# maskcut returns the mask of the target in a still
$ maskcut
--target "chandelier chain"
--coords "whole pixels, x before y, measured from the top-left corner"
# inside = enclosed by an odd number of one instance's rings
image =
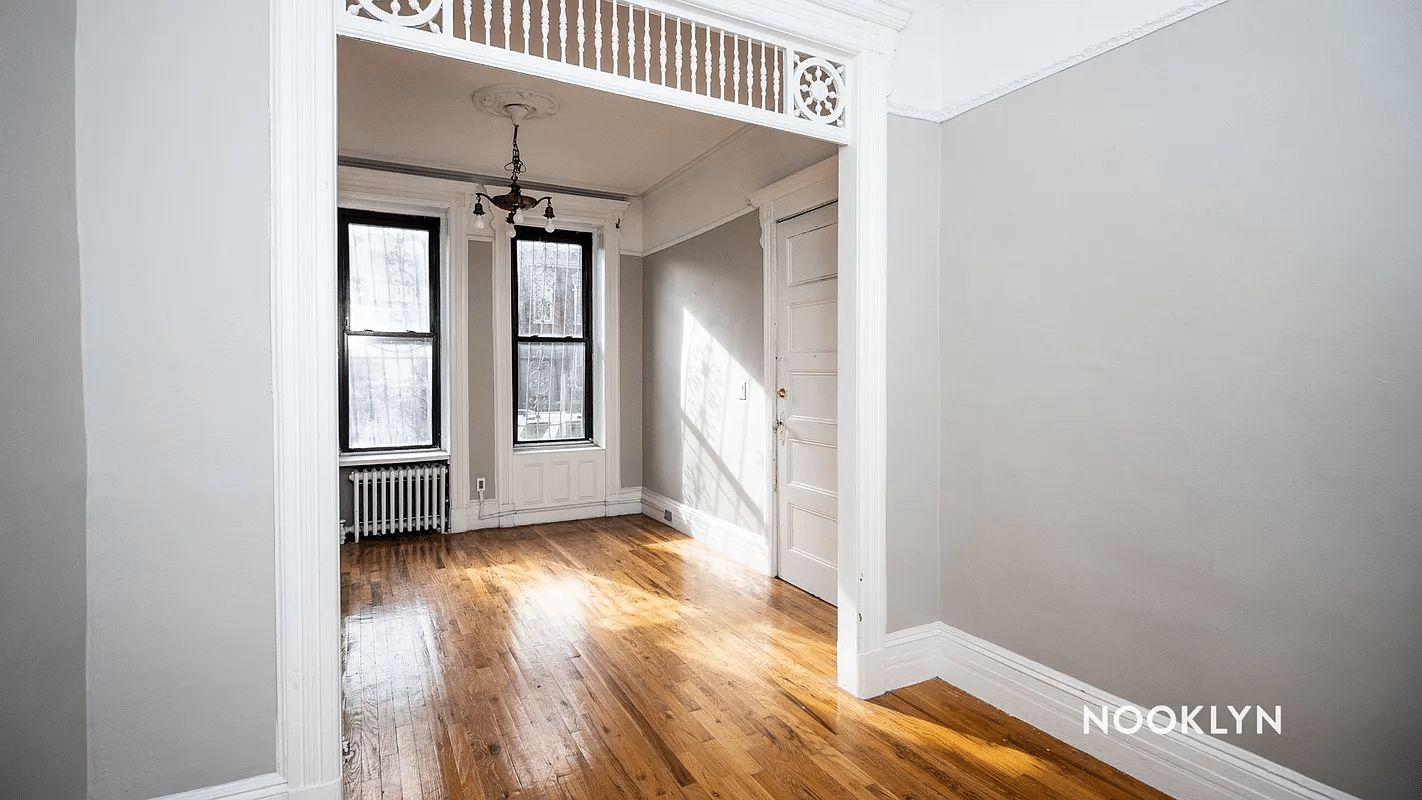
[[[522,161],[518,145],[518,141],[519,125],[515,124],[513,128],[512,153],[512,160],[506,164],[504,169],[510,173],[516,183],[518,175],[526,172],[526,167]]]

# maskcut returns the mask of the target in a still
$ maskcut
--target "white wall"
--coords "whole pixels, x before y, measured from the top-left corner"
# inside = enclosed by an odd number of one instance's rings
[[[0,239],[3,281],[0,302],[0,492],[0,733],[0,796],[17,800],[85,797],[87,782],[85,683],[85,444],[80,332],[79,247],[75,222],[74,3],[14,4],[0,27],[0,187],[0,217],[7,221]]]
[[[891,309],[887,333],[887,574],[891,577],[887,591],[887,630],[892,632],[938,619],[939,589],[939,491],[940,385],[938,368],[940,355],[939,304],[940,126],[929,122],[893,116],[889,117],[889,196],[895,198],[896,213],[889,215],[888,304]]]
[[[978,0],[920,0],[908,25],[898,38],[891,73],[890,109],[896,113],[939,121],[963,112],[1082,61],[1217,4],[1225,0],[1017,0],[993,2]]]
[[[1229,736],[1237,744],[1362,798],[1413,798],[1422,775],[1413,728],[1422,708],[1422,492],[1422,113],[1422,13],[1414,3],[1235,0],[956,118],[942,126],[943,621],[1141,705],[1281,704],[1284,734]]]
[[[275,771],[276,719],[272,366],[269,275],[268,17],[266,5],[230,7],[163,1],[144,5],[143,12],[105,0],[82,0],[78,10],[76,65],[77,180],[88,471],[88,698],[91,798],[148,798]]]

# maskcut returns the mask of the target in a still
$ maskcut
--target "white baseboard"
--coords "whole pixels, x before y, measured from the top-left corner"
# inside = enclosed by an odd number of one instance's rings
[[[604,501],[573,503],[529,509],[501,508],[496,498],[485,498],[481,514],[480,501],[472,500],[465,507],[463,530],[469,531],[498,527],[512,527],[525,525],[636,514],[641,513],[641,487],[634,487],[613,493]]]
[[[933,623],[893,633],[886,636],[884,649],[877,659],[869,658],[863,669],[865,682],[879,691],[870,690],[876,694],[941,676],[944,647],[942,623]]]
[[[1210,736],[1173,730],[1162,735],[1143,727],[1137,734],[1083,732],[1083,709],[1115,709],[1135,704],[938,621],[887,635],[884,649],[870,659],[869,670],[881,689],[888,691],[936,676],[1027,723],[1180,800],[1358,800],[1349,795],[1225,741]]]
[[[289,796],[287,782],[279,774],[271,773],[220,785],[206,787],[169,795],[153,800],[287,800]]]
[[[740,527],[707,513],[666,497],[644,487],[641,491],[641,513],[670,525],[674,528],[708,545],[711,549],[764,574],[772,573],[769,543],[764,535]],[[664,512],[670,510],[673,514],[669,522],[665,519]]]
[[[464,512],[463,526],[455,529],[458,531],[466,531],[477,530],[499,526],[500,509],[496,498],[488,498],[483,501],[472,499],[466,504]]]
[[[341,781],[337,780],[330,783],[303,787],[299,789],[291,789],[288,796],[288,800],[341,800]]]

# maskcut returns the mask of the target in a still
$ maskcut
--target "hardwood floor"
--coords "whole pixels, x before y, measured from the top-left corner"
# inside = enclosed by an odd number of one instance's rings
[[[344,728],[349,747],[344,784],[346,800],[698,798],[775,800],[810,798],[1161,798],[1165,796],[938,680],[913,686],[864,702],[834,686],[834,609],[787,584],[753,574],[650,518],[634,516],[440,536],[370,541],[342,546]]]

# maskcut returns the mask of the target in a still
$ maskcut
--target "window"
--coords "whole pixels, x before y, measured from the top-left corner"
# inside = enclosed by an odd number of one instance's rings
[[[338,215],[338,278],[339,282],[341,445],[343,452],[393,451],[436,447],[440,442],[439,264],[440,222],[434,218],[341,209]]]
[[[590,233],[566,231],[546,232],[540,229],[519,227],[511,246],[513,312],[515,444],[592,441],[592,398],[593,350],[591,308],[592,255],[593,241]]]

